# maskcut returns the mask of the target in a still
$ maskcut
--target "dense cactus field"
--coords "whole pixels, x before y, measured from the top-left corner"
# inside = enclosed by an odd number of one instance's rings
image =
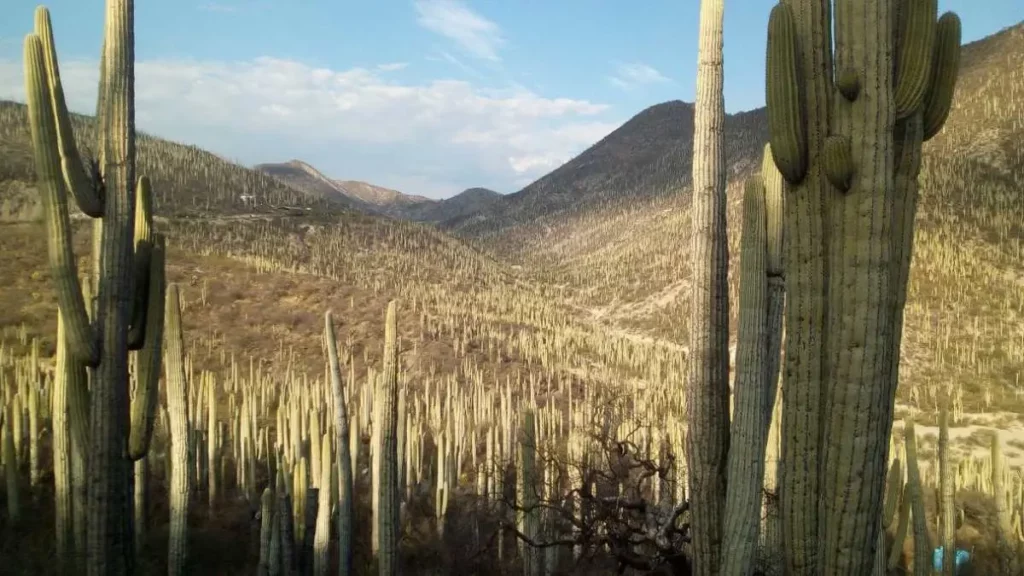
[[[0,106],[3,265],[13,280],[0,287],[0,572],[15,574],[641,574],[1024,574],[1024,437],[1019,437],[1019,375],[1024,363],[1024,299],[1020,275],[1024,148],[1005,151],[1006,174],[982,174],[975,157],[977,121],[997,131],[1021,131],[1020,73],[990,81],[958,73],[971,58],[1000,57],[961,50],[959,16],[938,13],[936,0],[876,0],[837,4],[834,14],[810,0],[783,0],[772,10],[766,47],[768,140],[750,172],[734,183],[726,173],[722,81],[723,0],[702,0],[691,192],[684,200],[659,198],[593,215],[572,215],[540,245],[524,235],[498,249],[421,225],[353,213],[351,206],[313,198],[207,153],[134,133],[132,0],[108,0],[97,113],[93,120],[67,113],[49,11],[41,7],[23,47],[27,105]],[[633,244],[616,243],[617,226],[639,226],[645,230]],[[992,81],[1015,86],[989,97]]]

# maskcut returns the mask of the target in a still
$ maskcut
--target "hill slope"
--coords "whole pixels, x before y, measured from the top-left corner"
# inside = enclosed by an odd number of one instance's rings
[[[450,198],[438,200],[410,194],[360,181],[331,179],[312,166],[300,160],[292,160],[284,163],[267,163],[255,165],[254,169],[269,174],[283,183],[299,191],[323,198],[345,198],[355,207],[367,213],[387,216],[402,220],[433,223],[454,222],[487,209],[500,198],[501,194],[485,188],[470,188]]]
[[[341,197],[328,198],[289,187],[263,173],[236,164],[195,146],[179,144],[139,133],[137,138],[138,172],[149,176],[153,184],[155,208],[160,214],[186,216],[291,213],[312,214],[330,216],[351,209],[352,203]],[[38,209],[38,198],[33,192],[36,180],[27,121],[27,109],[23,104],[0,100],[0,219],[9,220],[32,216]],[[88,145],[95,141],[93,118],[72,114],[74,129],[83,154],[88,154]]]
[[[474,215],[484,211],[499,201],[503,196],[499,193],[489,189],[475,186],[449,198],[427,204],[422,204],[407,213],[408,219],[416,221],[446,224],[450,226],[460,220]]]
[[[956,98],[944,130],[923,146],[920,197],[907,309],[901,373],[903,400],[933,401],[934,386],[960,381],[973,397],[966,402],[981,410],[1018,390],[1024,376],[1024,209],[1024,73],[1024,25],[1017,25],[964,47]],[[570,213],[544,221],[544,226],[509,226],[487,239],[488,247],[519,263],[550,287],[550,298],[567,301],[592,318],[613,328],[686,342],[688,331],[690,216],[688,194],[666,194]],[[733,178],[729,188],[730,288],[735,302],[740,232],[740,178]],[[585,179],[574,183],[583,195],[587,191]]]
[[[516,193],[505,196],[488,209],[467,217],[447,223],[446,227],[461,235],[479,238],[493,238],[523,225],[535,231],[569,216],[682,190],[690,184],[693,134],[693,105],[679,100],[648,107],[610,134],[565,164]],[[761,144],[767,137],[765,109],[728,115],[725,126],[727,164],[731,175],[745,174],[757,168]]]

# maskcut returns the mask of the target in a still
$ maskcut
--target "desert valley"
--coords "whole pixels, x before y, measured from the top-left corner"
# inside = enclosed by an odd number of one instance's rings
[[[136,174],[148,177],[153,261],[166,264],[135,285],[166,286],[166,295],[142,317],[163,320],[130,354],[131,390],[108,410],[135,436],[139,416],[147,447],[115,482],[134,486],[120,522],[109,519],[105,534],[123,531],[135,573],[222,574],[375,573],[392,553],[395,574],[524,574],[688,573],[692,551],[686,463],[688,358],[703,309],[693,306],[693,177],[701,114],[695,104],[676,100],[650,106],[569,161],[515,193],[498,194],[485,182],[442,201],[359,181],[334,179],[301,159],[243,167],[206,150],[140,132],[135,142]],[[898,361],[899,373],[881,519],[880,574],[930,574],[932,553],[952,532],[956,547],[971,554],[973,575],[1024,570],[1024,58],[1024,23],[962,46],[952,106],[941,130],[921,146],[919,191]],[[94,487],[88,486],[89,437],[103,432],[94,368],[69,369],[77,327],[59,296],[69,280],[54,267],[53,205],[46,203],[26,102],[0,101],[0,404],[3,408],[0,574],[75,574],[92,542]],[[773,169],[763,155],[772,136],[769,111],[760,108],[725,116],[723,128],[730,377],[741,374],[745,356],[740,345],[746,182]],[[763,496],[757,491],[758,527],[749,553],[758,573],[779,574],[780,530],[774,490],[783,434],[773,386]],[[63,263],[99,289],[98,224],[66,190],[73,261]],[[103,132],[93,116],[69,115],[81,158],[92,159]],[[142,391],[154,360],[152,400]],[[397,482],[394,495],[380,488],[381,477]],[[54,10],[54,35],[65,25]],[[917,430],[908,446],[905,422]],[[176,452],[172,436],[189,440]]]

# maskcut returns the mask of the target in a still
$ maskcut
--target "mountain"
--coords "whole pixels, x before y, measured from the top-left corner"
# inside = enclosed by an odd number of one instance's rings
[[[270,175],[298,191],[322,198],[343,198],[352,203],[354,207],[368,213],[387,216],[402,220],[430,223],[454,222],[487,209],[503,196],[499,193],[485,188],[470,188],[453,197],[441,200],[431,199],[423,196],[406,194],[402,192],[361,181],[331,179],[309,164],[300,160],[293,160],[283,163],[268,163],[256,165],[254,169]]]
[[[483,211],[447,223],[447,228],[463,236],[482,238],[500,236],[502,232],[520,226],[542,229],[553,221],[579,213],[679,191],[690,184],[694,110],[693,104],[680,101],[671,101],[648,107],[607,136],[565,164],[519,191],[505,196]],[[725,126],[726,152],[730,178],[757,170],[762,146],[767,137],[766,112],[762,109],[727,116]]]
[[[429,205],[437,201],[422,196],[405,194],[395,190],[360,181],[345,180],[347,181],[335,181],[349,198],[357,199],[382,214],[404,219],[404,215],[408,210],[421,205]]]
[[[253,170],[191,145],[181,144],[139,133],[136,140],[138,172],[149,176],[152,183],[155,207],[161,215],[196,216],[233,216],[238,215],[299,213],[327,216],[353,208],[353,203],[344,197],[325,195],[315,191],[288,186],[262,172]],[[15,219],[16,213],[31,212],[38,207],[38,196],[33,193],[36,179],[25,104],[0,100],[0,200],[2,204],[1,220]],[[94,119],[86,116],[71,114],[72,124],[84,156],[89,150],[89,146],[96,141]]]
[[[473,216],[488,209],[503,197],[500,193],[481,187],[474,187],[466,190],[452,197],[429,203],[423,203],[408,211],[406,217],[411,220],[445,225],[450,226],[465,218]]]
[[[310,165],[300,160],[292,160],[284,163],[267,163],[254,166],[254,170],[268,174],[285,184],[297,190],[316,196],[324,198],[344,198],[354,200],[342,187]],[[362,201],[356,198],[358,202]]]
[[[568,221],[601,212],[615,213],[637,202],[645,202],[683,191],[690,185],[693,132],[693,104],[673,100],[646,108],[600,141],[565,164],[513,194],[508,194],[483,211],[443,223],[444,227],[461,236],[482,241],[498,252],[533,250],[532,240],[544,237]],[[1013,153],[1003,147],[1016,144],[1007,134],[1019,125],[1013,117],[992,112],[997,105],[1006,105],[1007,89],[1024,84],[1018,58],[1024,57],[1024,23],[1019,23],[993,35],[964,46],[954,110],[943,133],[926,145],[926,150],[939,147],[970,148],[975,154],[986,155],[995,170],[1006,173]],[[763,145],[768,136],[766,108],[726,115],[725,138],[729,181],[736,181],[758,169]]]

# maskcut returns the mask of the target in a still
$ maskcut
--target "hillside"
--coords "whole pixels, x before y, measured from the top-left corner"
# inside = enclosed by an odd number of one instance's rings
[[[257,171],[268,174],[286,185],[303,192],[322,198],[343,198],[350,199],[348,194],[342,187],[312,166],[300,160],[292,160],[284,163],[271,163],[257,164],[252,168]]]
[[[257,214],[303,214],[329,217],[349,210],[353,205],[343,198],[329,198],[292,188],[262,173],[228,161],[217,155],[194,146],[176,143],[139,133],[137,139],[139,173],[148,175],[152,181],[156,208],[161,215],[190,216]],[[23,104],[0,100],[0,220],[14,220],[33,216],[39,207],[38,200],[33,193],[35,176],[27,122],[27,109]],[[85,149],[95,140],[92,117],[72,115],[77,142]]]
[[[505,196],[487,210],[447,223],[447,228],[463,236],[484,239],[504,238],[507,232],[516,237],[523,232],[519,227],[532,231],[540,230],[567,217],[682,190],[690,183],[693,134],[693,104],[680,101],[672,101],[648,107],[607,136],[565,164],[519,191]],[[725,125],[727,163],[731,175],[746,174],[756,169],[761,143],[767,138],[765,109],[728,115]]]
[[[398,216],[410,209],[421,205],[435,203],[431,199],[417,195],[411,195],[387,188],[360,181],[344,180],[335,182],[344,192],[348,197],[357,199],[368,205],[373,207],[381,213]]]
[[[474,187],[449,198],[429,203],[424,203],[407,212],[407,218],[416,221],[444,224],[450,226],[465,218],[470,217],[486,210],[502,198],[502,194],[486,188]]]
[[[649,107],[567,163],[515,193],[507,195],[487,210],[443,223],[444,227],[461,236],[477,239],[510,260],[523,264],[522,255],[549,252],[555,232],[572,222],[588,222],[602,214],[614,215],[652,201],[652,206],[661,206],[659,198],[683,191],[690,185],[693,130],[693,104],[674,100]],[[984,158],[988,166],[1005,176],[1011,169],[1015,141],[1010,134],[1021,127],[1012,115],[995,113],[999,107],[1009,105],[1006,89],[1020,82],[1019,58],[1024,52],[1024,24],[1017,24],[964,47],[955,109],[943,133],[926,145],[933,153],[940,148]],[[765,108],[726,116],[725,135],[729,181],[737,181],[758,169],[761,147],[768,137]],[[594,233],[588,226],[573,226],[561,236]]]
[[[917,386],[960,381],[975,393],[973,403],[988,406],[995,394],[1017,395],[1024,361],[1024,264],[1024,94],[1024,25],[1018,25],[964,47],[956,98],[944,130],[924,145],[916,238],[906,319],[902,398],[923,397]],[[530,225],[506,228],[485,240],[492,250],[518,262],[549,286],[550,298],[566,301],[608,327],[685,342],[688,329],[689,252],[689,195],[667,194],[545,220],[543,230]],[[733,177],[728,192],[732,294],[735,298],[740,214],[740,179]],[[574,185],[580,194],[586,193],[585,179]]]
[[[255,165],[254,169],[269,174],[281,182],[299,191],[321,198],[344,198],[355,208],[370,214],[382,215],[402,220],[431,223],[452,223],[485,210],[502,196],[498,193],[485,188],[470,188],[448,199],[436,200],[417,195],[413,195],[361,181],[331,179],[309,164],[298,159],[283,163],[267,163]]]

